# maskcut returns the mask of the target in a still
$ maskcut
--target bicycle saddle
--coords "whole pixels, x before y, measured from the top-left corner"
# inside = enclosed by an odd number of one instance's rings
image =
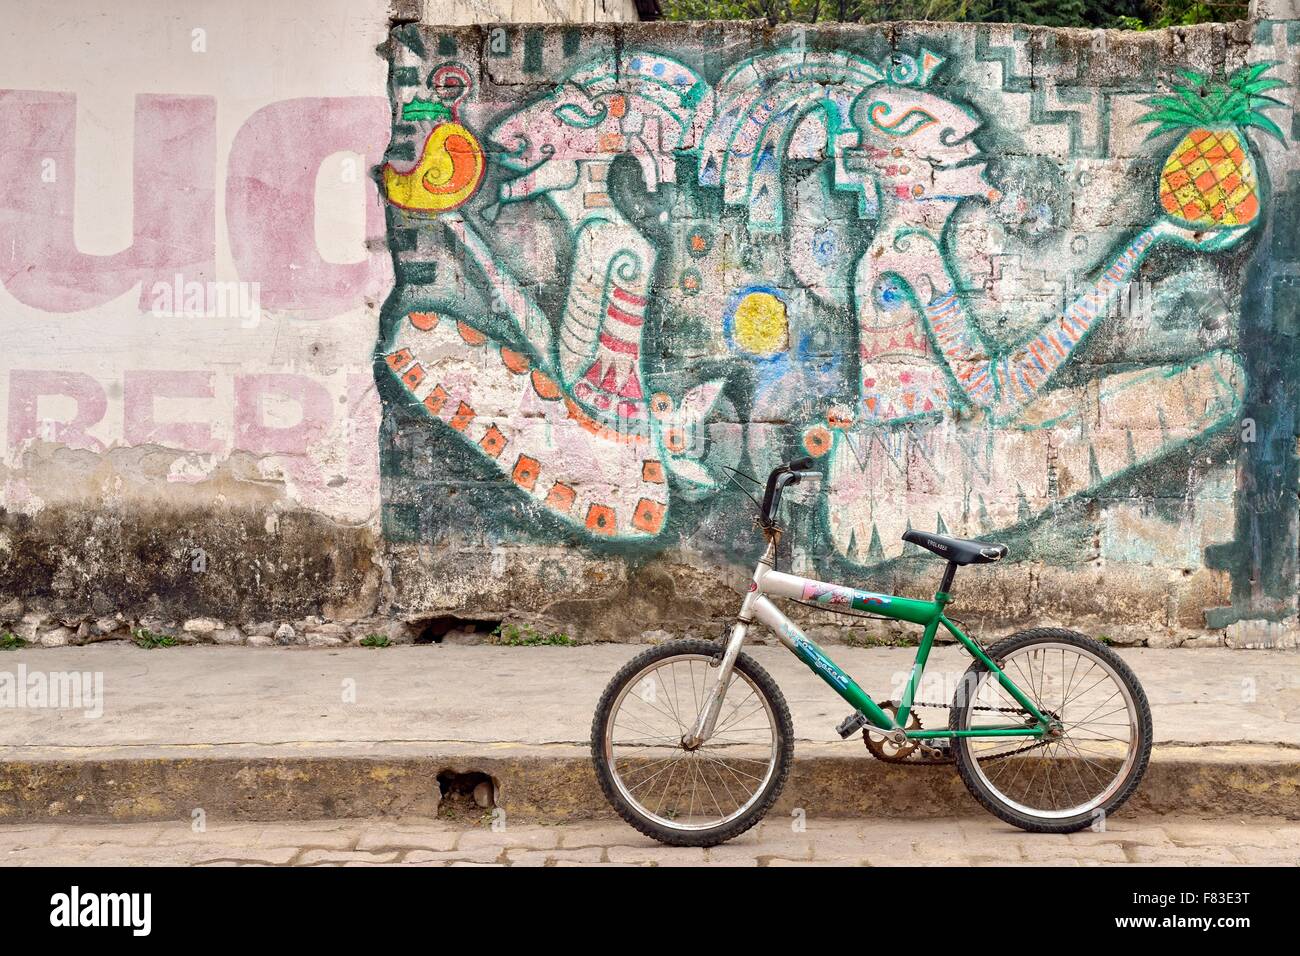
[[[903,540],[924,548],[958,565],[995,562],[1006,556],[1008,552],[1007,546],[957,538],[916,530],[908,530],[902,535]]]

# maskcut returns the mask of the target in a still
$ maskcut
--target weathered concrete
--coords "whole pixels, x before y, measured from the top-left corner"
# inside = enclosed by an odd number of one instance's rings
[[[0,662],[7,670],[102,672],[103,716],[89,719],[75,708],[8,710],[0,730],[0,817],[15,819],[179,820],[200,808],[213,819],[273,819],[430,813],[438,809],[440,772],[485,773],[495,781],[495,804],[519,819],[560,820],[609,815],[586,754],[591,715],[603,685],[635,649],[621,646],[512,648],[445,647],[267,651],[258,654],[204,647],[149,651],[102,647],[10,652]],[[1295,816],[1300,807],[1300,690],[1283,652],[1125,650],[1153,704],[1157,746],[1146,780],[1125,813],[1144,816],[1182,812]],[[777,811],[799,807],[820,816],[940,816],[982,813],[950,768],[900,768],[873,761],[858,741],[840,741],[833,731],[845,708],[812,674],[779,647],[756,647],[755,656],[777,679],[791,707],[797,739],[795,768]],[[841,661],[867,688],[889,697],[911,663],[907,649],[846,650]],[[961,674],[957,649],[937,650],[921,698],[935,703]]]
[[[1300,823],[1263,818],[1246,821],[1202,820],[1188,816],[1139,821],[1112,820],[1106,831],[1061,835],[1029,835],[994,822],[875,819],[853,822],[806,815],[800,820],[773,817],[725,846],[706,849],[662,847],[618,822],[539,826],[507,822],[503,830],[423,819],[265,824],[209,823],[197,833],[188,821],[169,824],[0,826],[0,859],[8,866],[294,865],[303,866],[403,865],[412,866],[682,866],[933,865],[960,866],[1032,864],[1036,866],[1211,865],[1295,865],[1300,862]]]
[[[495,805],[519,820],[554,822],[614,816],[598,785],[586,747],[440,743],[428,746],[310,747],[312,757],[286,747],[270,757],[254,756],[263,748],[226,746],[195,748],[133,749],[127,759],[113,759],[114,750],[78,753],[74,759],[7,759],[0,763],[0,819],[8,821],[131,821],[187,819],[199,810],[219,820],[287,820],[432,814],[440,807],[440,774],[487,774],[493,783]],[[1157,749],[1140,789],[1118,815],[1127,819],[1183,813],[1201,813],[1237,817],[1300,815],[1300,756],[1295,749],[1253,746],[1187,748],[1167,745]],[[856,740],[851,746],[801,744],[788,783],[772,812],[784,815],[796,809],[831,818],[882,816],[901,818],[985,816],[951,767],[904,768],[874,761]]]

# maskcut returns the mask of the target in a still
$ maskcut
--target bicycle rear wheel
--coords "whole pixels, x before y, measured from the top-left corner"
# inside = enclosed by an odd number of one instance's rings
[[[739,655],[712,736],[696,749],[686,749],[681,740],[692,727],[716,678],[721,647],[703,640],[685,640],[654,647],[636,656],[615,675],[602,695],[593,720],[591,748],[596,773],[608,800],[621,817],[637,830],[665,844],[681,846],[712,846],[733,838],[758,823],[778,797],[788,774],[792,758],[793,731],[787,706],[773,679],[750,656]]]
[[[1030,832],[1073,832],[1092,826],[1120,807],[1136,789],[1148,765],[1152,742],[1151,712],[1146,696],[1132,671],[1113,650],[1081,634],[1063,629],[1041,628],[1018,633],[986,649],[988,655],[1043,714],[1060,722],[1060,736],[1041,740],[1022,737],[954,738],[953,750],[960,776],[977,800],[998,817]],[[968,670],[954,699],[950,723],[952,730],[1011,724],[1025,717],[1019,706],[988,668],[976,661]]]

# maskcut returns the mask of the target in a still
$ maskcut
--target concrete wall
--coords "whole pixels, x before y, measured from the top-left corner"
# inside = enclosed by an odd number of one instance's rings
[[[634,0],[394,0],[390,8],[394,19],[443,25],[470,25],[478,23],[586,23],[633,22],[638,20]]]
[[[1295,641],[1298,187],[1295,98],[1300,23],[1285,19],[1138,34],[930,24],[769,31],[760,24],[515,27],[425,27],[438,4],[400,4],[387,42],[388,10],[317,4],[283,13],[283,30],[251,29],[235,9],[209,24],[184,13],[24,20],[20,57],[0,63],[5,146],[0,149],[5,468],[0,615],[32,635],[110,632],[114,613],[168,629],[201,614],[190,634],[268,637],[282,620],[327,638],[444,616],[529,620],[584,637],[626,639],[654,631],[710,633],[730,612],[759,547],[749,502],[727,479],[726,466],[758,475],[795,454],[813,454],[826,477],[823,492],[790,502],[786,560],[799,572],[912,593],[933,589],[940,565],[898,541],[907,526],[1006,540],[1011,560],[959,576],[959,596],[972,621],[1061,621],[1134,642]],[[1221,128],[1232,189],[1182,185],[1166,158],[1192,148],[1141,119],[1184,68],[1222,76],[1271,60],[1279,142],[1263,127]]]

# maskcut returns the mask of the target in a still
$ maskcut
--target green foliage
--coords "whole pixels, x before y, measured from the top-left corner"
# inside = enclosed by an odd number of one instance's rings
[[[664,17],[670,20],[737,19],[767,19],[770,23],[795,22],[879,22],[893,20],[916,20],[1023,23],[1041,26],[1133,29],[1138,30],[1247,19],[1249,2],[1207,2],[1203,0],[663,0]]]
[[[790,22],[873,22],[896,19],[965,20],[974,0],[666,0],[662,5],[665,18],[670,20],[733,19],[766,19],[773,23]]]
[[[1091,26],[1087,17],[1088,0],[982,0],[975,6],[974,15],[968,18],[981,22],[1014,22],[1053,27],[1074,27]]]
[[[1248,2],[1205,2],[1201,0],[1152,0],[1148,5],[1150,12],[1142,29],[1156,29],[1177,26],[1186,26],[1209,22],[1224,22],[1247,19],[1249,15]]]
[[[494,639],[491,643],[506,646],[576,646],[577,642],[567,635],[560,632],[544,635],[531,625],[502,624],[497,626],[492,633]]]
[[[132,630],[133,640],[137,647],[144,649],[166,648],[176,646],[176,640],[168,635],[158,634],[143,627],[137,627]]]
[[[12,650],[24,648],[29,646],[28,642],[10,632],[0,632],[0,650]]]
[[[387,636],[382,634],[373,633],[367,635],[359,642],[361,647],[384,648],[391,646],[391,642]]]
[[[1285,81],[1264,76],[1277,63],[1267,62],[1241,67],[1224,82],[1214,82],[1203,74],[1191,70],[1179,72],[1184,83],[1170,82],[1172,93],[1149,98],[1144,103],[1153,108],[1142,118],[1141,122],[1158,124],[1148,138],[1159,136],[1167,132],[1217,126],[1257,127],[1284,143],[1283,132],[1261,111],[1286,106],[1281,101],[1266,95],[1265,91],[1287,86]]]

